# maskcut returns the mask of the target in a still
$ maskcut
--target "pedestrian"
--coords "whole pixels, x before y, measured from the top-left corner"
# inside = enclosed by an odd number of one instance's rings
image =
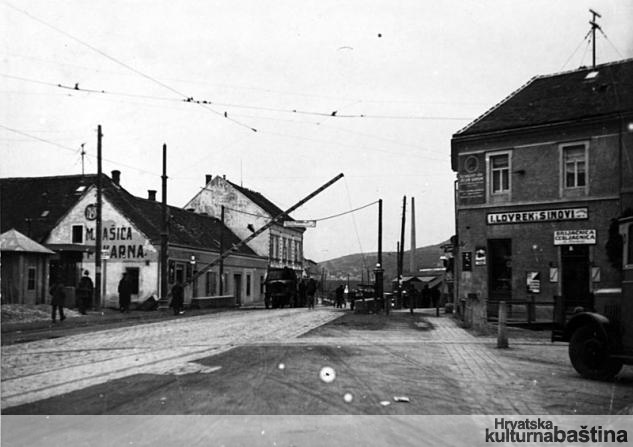
[[[344,298],[344,287],[343,285],[339,285],[336,289],[335,294],[336,292],[336,308],[341,308],[342,306],[342,302]]]
[[[94,287],[93,281],[91,279],[89,275],[89,271],[85,269],[84,274],[79,282],[77,291],[79,308],[79,312],[85,316],[87,307],[91,307]]]
[[[173,286],[171,290],[172,296],[172,306],[174,315],[180,315],[184,313],[183,309],[184,305],[184,289],[180,281],[176,279],[176,283]]]
[[[302,307],[306,301],[307,282],[305,278],[299,282],[298,287],[298,303],[295,307],[299,306]]]
[[[62,281],[58,279],[52,286],[49,290],[51,296],[52,314],[52,322],[55,323],[56,321],[56,314],[58,310],[59,312],[60,321],[63,321],[65,318],[63,311],[65,296],[64,285]]]
[[[120,281],[118,285],[118,289],[120,310],[123,313],[129,313],[130,304],[132,291],[132,287],[128,278],[128,274],[124,272]]]
[[[316,281],[312,278],[309,278],[305,287],[305,291],[307,299],[309,309],[314,309],[315,305],[315,294],[317,289],[317,285]]]

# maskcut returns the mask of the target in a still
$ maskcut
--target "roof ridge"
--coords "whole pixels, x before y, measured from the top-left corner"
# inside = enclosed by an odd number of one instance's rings
[[[68,174],[60,175],[42,176],[18,177],[0,177],[0,180],[28,180],[39,179],[37,180],[46,179],[64,179],[86,177],[95,177],[99,174],[95,173],[89,174]],[[102,175],[106,175],[103,172]]]
[[[539,76],[534,76],[525,83],[518,88],[513,91],[495,105],[491,107],[478,117],[470,123],[461,129],[456,132],[455,135],[459,135],[466,131],[482,120],[489,115],[495,110],[508,101],[514,96],[524,89],[535,80],[539,78]]]
[[[607,62],[600,64],[594,67],[582,66],[575,69],[566,70],[547,74],[539,75],[535,76],[539,79],[565,75],[577,72],[586,71],[598,70],[601,68],[616,65],[633,62],[633,58],[622,59],[622,60]]]

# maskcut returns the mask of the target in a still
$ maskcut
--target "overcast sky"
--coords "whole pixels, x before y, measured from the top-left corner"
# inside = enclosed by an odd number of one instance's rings
[[[603,16],[598,20],[608,39],[599,33],[597,41],[598,64],[633,57],[633,2],[621,0],[430,1],[256,0],[196,1],[128,0],[88,1],[13,0],[0,2],[1,56],[0,177],[44,176],[82,173],[80,146],[86,144],[85,172],[96,172],[97,124],[103,125],[103,171],[122,170],[122,185],[134,195],[145,197],[148,189],[158,189],[160,198],[163,142],[168,146],[168,203],[181,207],[203,187],[206,174],[219,175],[261,193],[285,210],[341,172],[346,176],[292,214],[297,219],[321,219],[384,199],[384,250],[394,250],[399,237],[402,196],[415,197],[418,247],[444,241],[454,233],[453,186],[455,176],[450,167],[450,136],[533,77],[591,64],[591,51],[586,40],[591,7]],[[318,261],[377,249],[377,205],[320,223],[305,232],[305,256]],[[187,97],[206,104],[185,101]]]

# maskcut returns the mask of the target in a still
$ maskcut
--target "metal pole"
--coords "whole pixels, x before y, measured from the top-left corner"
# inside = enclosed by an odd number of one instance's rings
[[[96,215],[95,244],[95,307],[98,309],[102,307],[101,299],[102,299],[101,263],[102,223],[102,185],[101,181],[102,173],[102,132],[101,125],[98,125],[97,160],[97,204]]]
[[[162,201],[161,212],[162,216],[161,223],[161,250],[160,257],[161,279],[160,300],[168,300],[168,218],[167,195],[167,160],[167,149],[166,144],[163,144],[163,170],[161,180],[162,178]]]
[[[225,207],[223,204],[221,207],[221,217],[220,240],[220,246],[219,251],[221,255],[224,251],[224,233],[225,211]],[[223,295],[224,291],[224,282],[223,278],[224,270],[224,258],[220,258],[219,263],[219,295]]]
[[[375,271],[374,269],[375,277],[375,285],[376,297],[379,301],[384,298],[384,292],[383,273],[384,271],[382,267],[382,199],[379,199],[378,206],[378,244],[377,263]],[[390,303],[385,299],[384,306],[384,310],[388,316],[390,308]]]
[[[413,196],[411,199],[411,244],[410,257],[410,261],[409,265],[411,274],[415,276],[416,268],[416,262],[415,258],[416,250],[416,232],[415,209],[415,200]]]
[[[506,328],[507,312],[507,307],[505,301],[500,301],[498,309],[498,331],[497,348],[508,348],[509,346]]]

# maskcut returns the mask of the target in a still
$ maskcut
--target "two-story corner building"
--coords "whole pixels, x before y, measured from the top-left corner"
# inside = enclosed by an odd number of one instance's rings
[[[243,240],[284,212],[260,193],[238,185],[228,180],[223,176],[213,177],[207,174],[205,186],[183,208],[199,213],[220,218],[224,206],[224,224],[239,237]],[[304,228],[290,227],[285,226],[284,222],[294,221],[289,215],[280,220],[247,244],[260,256],[267,257],[269,266],[275,268],[290,267],[300,276],[303,269],[303,238]]]
[[[96,190],[97,175],[0,179],[2,191],[2,229],[6,225],[20,230],[56,253],[50,260],[51,278],[61,278],[66,286],[72,287],[76,285],[83,271],[87,269],[95,280]],[[150,191],[147,199],[133,196],[120,185],[120,173],[114,170],[112,179],[102,175],[102,299],[101,306],[118,307],[118,283],[125,272],[132,283],[132,303],[140,304],[150,297],[158,298],[160,285],[160,244],[162,205],[155,199],[155,191]],[[228,246],[236,245],[240,239],[215,218],[196,214],[176,207],[168,206],[168,282],[170,286],[177,280],[187,284],[185,288],[185,303],[190,303],[193,298],[231,295],[237,305],[262,301],[261,286],[266,272],[267,258],[258,256],[248,247],[242,246],[223,261],[223,287],[220,291],[219,265],[215,266],[194,281],[196,271],[219,258],[221,237]]]
[[[612,221],[633,207],[633,59],[562,73],[535,77],[451,138],[452,169],[457,173],[456,204],[457,243],[455,249],[456,304],[468,298],[472,304],[475,325],[497,310],[496,301],[553,301],[555,296],[561,296],[567,305],[590,306],[592,291],[618,286],[620,272],[613,266],[606,248]]]

